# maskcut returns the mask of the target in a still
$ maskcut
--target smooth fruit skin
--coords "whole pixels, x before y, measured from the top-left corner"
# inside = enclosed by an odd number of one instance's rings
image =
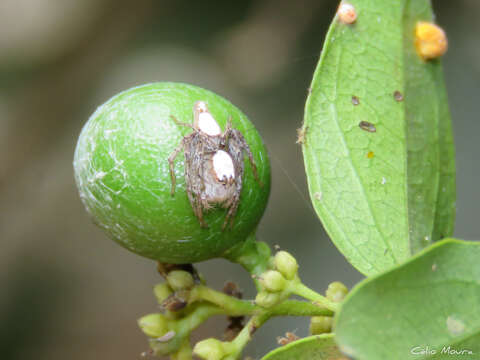
[[[179,83],[153,83],[129,89],[115,96],[98,108],[85,125],[80,135],[74,157],[75,178],[82,201],[96,223],[123,247],[140,255],[166,263],[193,263],[220,256],[234,245],[244,240],[255,230],[266,207],[270,188],[270,167],[267,152],[259,135],[253,125],[242,112],[225,99],[209,91],[195,86]],[[188,200],[185,185],[183,151],[178,155],[175,165],[177,184],[174,196],[170,194],[171,184],[169,170],[168,157],[192,129],[177,125],[169,116],[174,115],[179,121],[191,124],[193,120],[193,104],[200,100],[207,102],[211,113],[224,131],[227,120],[231,116],[233,127],[241,131],[252,151],[262,186],[255,180],[247,156],[240,203],[233,227],[222,231],[222,226],[226,213],[224,209],[217,208],[210,211],[204,216],[209,228],[201,228]]]

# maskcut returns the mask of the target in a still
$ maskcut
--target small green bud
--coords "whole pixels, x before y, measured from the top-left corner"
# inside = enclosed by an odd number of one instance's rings
[[[172,290],[167,283],[162,283],[155,285],[153,291],[156,298],[159,304],[160,304],[168,298],[173,292]]]
[[[310,323],[310,333],[313,335],[317,335],[325,333],[330,333],[332,329],[333,319],[332,317],[322,316],[316,316],[311,318]]]
[[[273,270],[268,270],[260,276],[259,281],[262,286],[268,291],[273,292],[277,292],[281,291],[285,288],[286,284],[286,280],[285,279],[280,272]]]
[[[273,257],[269,257],[268,261],[268,265],[267,265],[269,269],[274,269],[276,268],[275,263],[275,258]]]
[[[226,354],[223,345],[221,341],[213,338],[209,338],[201,341],[196,344],[193,350],[194,354],[199,357],[206,360],[221,360]]]
[[[150,337],[157,338],[163,336],[167,331],[167,321],[163,315],[158,313],[154,313],[156,314],[151,314],[144,316],[138,320],[138,324],[141,329],[146,335]]]
[[[275,267],[286,279],[291,280],[294,278],[297,273],[298,269],[298,264],[296,260],[292,255],[285,251],[280,251],[276,253],[274,259]]]
[[[193,277],[189,272],[181,270],[174,270],[170,272],[169,272],[166,279],[168,284],[175,291],[186,289],[189,289],[193,287],[195,283]]]
[[[348,292],[348,288],[342,283],[337,281],[329,284],[327,289],[326,292],[326,297],[330,300],[338,303],[342,301],[343,301]]]
[[[280,294],[268,292],[266,291],[262,291],[257,294],[257,295],[255,299],[255,303],[262,307],[267,308],[269,308],[275,305],[276,305],[280,298]]]

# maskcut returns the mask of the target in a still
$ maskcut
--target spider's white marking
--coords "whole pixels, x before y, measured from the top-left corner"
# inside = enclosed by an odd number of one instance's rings
[[[204,101],[197,101],[194,105],[194,126],[201,131],[206,134],[210,136],[216,136],[221,135],[221,129],[217,122],[209,111],[207,105]]]
[[[211,136],[217,136],[221,134],[221,128],[213,117],[209,112],[200,112],[199,115],[198,126],[199,130]]]
[[[213,159],[213,166],[216,176],[219,181],[227,181],[235,178],[235,173],[233,161],[230,155],[226,152],[222,150],[218,150],[214,155],[212,161]]]
[[[197,113],[204,112],[208,112],[208,108],[206,102],[202,101],[197,101],[194,105],[194,112],[199,112]]]

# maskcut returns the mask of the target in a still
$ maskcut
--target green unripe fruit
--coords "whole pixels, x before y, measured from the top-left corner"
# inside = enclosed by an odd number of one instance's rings
[[[276,293],[273,293],[265,291],[260,291],[257,295],[255,299],[255,303],[262,307],[267,308],[269,308],[277,304],[280,299],[280,294]]]
[[[181,270],[175,270],[168,273],[166,280],[169,286],[175,291],[190,289],[194,286],[195,283],[193,277],[189,272]]]
[[[166,283],[163,283],[155,285],[153,291],[158,303],[160,304],[170,296],[173,292],[169,285]]]
[[[75,153],[74,164],[76,182],[83,202],[96,223],[122,246],[140,255],[166,263],[188,263],[197,262],[220,256],[233,246],[243,241],[255,230],[265,209],[270,189],[270,170],[267,152],[258,133],[252,124],[240,110],[223,98],[211,92],[191,85],[176,83],[155,83],[129,89],[115,96],[98,108],[85,125],[79,138]],[[179,145],[184,137],[192,133],[192,129],[178,124],[170,117],[173,116],[181,122],[193,124],[193,107],[196,101],[203,101],[208,104],[208,109],[223,131],[230,116],[233,128],[241,132],[250,148],[258,171],[259,182],[255,180],[247,155],[244,159],[243,185],[237,213],[234,218],[233,228],[221,229],[228,211],[218,206],[203,214],[208,228],[201,227],[187,196],[184,172],[184,154],[181,150],[175,160],[176,188],[172,197],[168,158]]]
[[[280,272],[272,270],[268,270],[260,276],[259,281],[262,286],[268,291],[273,292],[278,292],[284,290],[286,285],[286,281],[285,279]]]
[[[158,313],[156,314],[150,314],[143,317],[138,320],[138,324],[141,329],[146,335],[150,337],[157,338],[163,336],[167,331],[167,321],[163,315]]]
[[[313,335],[319,335],[325,333],[330,333],[332,329],[333,319],[332,317],[322,316],[316,316],[311,318],[310,325],[310,333]]]
[[[294,278],[297,273],[298,269],[298,264],[296,260],[292,255],[285,251],[280,251],[275,254],[274,261],[275,267],[286,279],[291,280]]]
[[[330,300],[334,302],[340,302],[344,299],[348,292],[348,288],[342,283],[337,281],[335,282],[330,283],[326,291],[326,297]]]

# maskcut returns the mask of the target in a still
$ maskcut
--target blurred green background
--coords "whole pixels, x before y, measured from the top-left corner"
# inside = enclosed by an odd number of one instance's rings
[[[134,255],[116,245],[91,223],[78,197],[73,178],[72,161],[75,144],[81,128],[96,107],[118,92],[132,86],[155,81],[183,81],[204,87],[222,95],[241,108],[257,126],[269,149],[273,170],[273,189],[269,205],[259,230],[259,239],[293,252],[301,264],[301,277],[313,288],[323,291],[331,280],[340,280],[352,287],[362,276],[351,268],[330,242],[311,207],[307,192],[301,150],[295,143],[297,129],[301,124],[306,94],[328,25],[338,3],[333,0],[194,1],[150,0],[0,0],[0,358],[4,360],[25,359],[140,359],[140,353],[148,349],[146,339],[136,326],[137,317],[157,310],[151,287],[161,280],[152,261]],[[477,220],[480,209],[478,155],[480,151],[478,114],[478,86],[480,82],[479,2],[474,0],[445,1],[434,1],[438,21],[447,31],[451,47],[444,60],[457,149],[458,192],[456,236],[468,239],[480,239]],[[301,336],[307,335],[307,319],[274,319],[258,332],[245,354],[257,359],[276,344],[276,337],[287,331],[294,331]],[[250,280],[243,270],[224,261],[214,260],[198,265],[212,287],[221,288],[225,280],[236,280],[249,298],[255,294]],[[198,337],[221,335],[227,322],[218,317],[199,329]]]

